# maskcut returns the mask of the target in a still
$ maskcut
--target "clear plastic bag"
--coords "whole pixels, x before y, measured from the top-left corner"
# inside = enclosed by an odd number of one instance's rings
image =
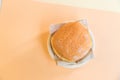
[[[52,24],[50,27],[50,34],[48,40],[48,45],[47,43],[48,49],[48,51],[51,57],[55,60],[57,65],[62,66],[66,68],[77,68],[83,65],[93,58],[94,58],[93,50],[95,49],[95,44],[94,37],[89,27],[88,26],[87,20],[85,19],[81,19],[83,20],[77,20],[69,21],[57,24]],[[54,53],[54,52],[51,47],[50,40],[53,33],[57,30],[63,25],[69,22],[76,22],[74,21],[78,21],[82,24],[86,26],[84,27],[87,27],[88,30],[91,35],[93,43],[93,45],[89,54],[90,55],[88,55],[83,59],[76,63],[77,62],[72,63],[64,61],[58,58]]]

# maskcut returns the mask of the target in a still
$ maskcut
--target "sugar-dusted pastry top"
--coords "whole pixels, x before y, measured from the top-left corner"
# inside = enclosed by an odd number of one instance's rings
[[[81,59],[86,56],[92,47],[92,41],[91,36],[88,30],[85,26],[78,22],[71,22],[67,23],[62,26],[52,35],[51,40],[51,45],[53,50],[57,56],[61,59],[65,61],[71,62],[75,62]]]

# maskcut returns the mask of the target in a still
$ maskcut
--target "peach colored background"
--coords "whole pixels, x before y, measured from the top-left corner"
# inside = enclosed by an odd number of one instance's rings
[[[0,16],[0,80],[118,80],[120,77],[120,44],[120,14],[116,13],[102,11],[87,9],[72,7],[59,5],[37,2],[30,0],[3,0],[2,11],[1,9]],[[80,68],[74,69],[67,69],[57,66],[56,65],[54,60],[52,60],[48,54],[46,43],[48,35],[49,25],[52,23],[56,23],[68,20],[75,19],[80,19],[83,18],[88,19],[89,25],[91,29],[94,34],[96,42],[95,57],[95,58],[85,65]]]

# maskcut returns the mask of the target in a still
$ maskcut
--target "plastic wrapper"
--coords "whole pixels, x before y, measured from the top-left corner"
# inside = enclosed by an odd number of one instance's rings
[[[48,38],[48,42],[47,47],[48,45],[48,51],[51,57],[55,60],[57,65],[62,66],[66,68],[77,68],[83,65],[93,58],[94,58],[94,53],[93,52],[95,48],[95,44],[94,37],[88,25],[87,20],[83,19],[79,20],[74,20],[61,23],[56,24],[52,24],[50,27],[50,31],[49,29],[50,33],[50,34]],[[88,55],[84,58],[81,60],[77,62],[67,62],[60,59],[58,58],[60,57],[57,57],[53,50],[51,46],[50,40],[52,36],[53,33],[57,30],[63,25],[69,22],[76,22],[74,21],[79,21],[80,23],[86,27],[87,27],[88,30],[92,38],[92,41],[93,45],[89,53],[89,55]]]

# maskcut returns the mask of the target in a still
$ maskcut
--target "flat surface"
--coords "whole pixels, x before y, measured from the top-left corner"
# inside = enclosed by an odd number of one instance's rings
[[[86,80],[119,80],[120,76],[120,46],[119,48],[120,40],[120,14],[102,11],[87,9],[71,7],[68,6],[56,5],[45,3],[31,1],[25,0],[4,0],[0,15],[0,80],[59,80],[81,80],[79,79]],[[90,27],[95,37],[96,45],[95,54],[95,58],[85,65],[80,68],[74,69],[67,69],[57,66],[56,65],[54,60],[52,60],[48,54],[47,47],[47,40],[49,32],[49,26],[51,23],[55,23],[62,22],[67,20],[76,19],[80,19],[83,18],[87,19]]]
[[[2,0],[0,0],[0,10],[2,5]]]
[[[36,1],[41,1],[49,3],[52,3],[65,5],[74,6],[86,8],[95,9],[103,10],[115,12],[119,12],[120,14],[120,0],[33,0]]]

